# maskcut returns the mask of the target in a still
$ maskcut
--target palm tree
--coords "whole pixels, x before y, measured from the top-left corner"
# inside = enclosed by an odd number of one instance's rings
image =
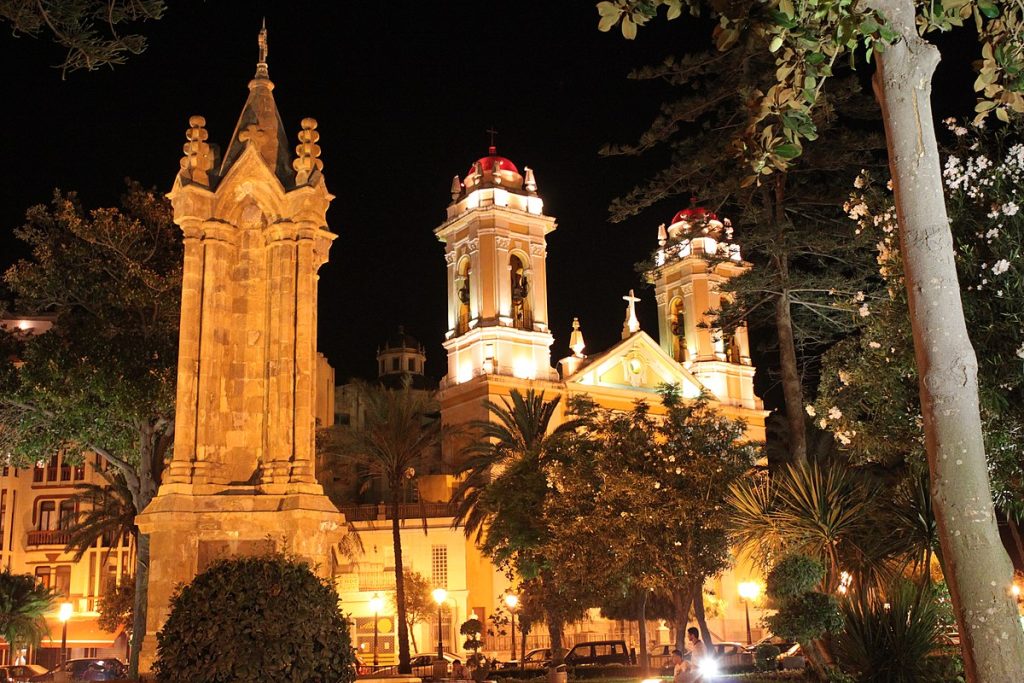
[[[573,418],[551,428],[560,400],[559,396],[546,401],[543,392],[537,393],[531,389],[525,395],[515,389],[500,404],[487,400],[484,404],[493,419],[471,423],[479,438],[468,449],[470,458],[459,470],[464,476],[452,499],[459,501],[455,522],[463,524],[467,537],[474,536],[483,551],[500,566],[511,562],[523,579],[538,577],[546,595],[545,610],[551,637],[552,652],[558,661],[562,655],[562,630],[565,619],[550,571],[545,566],[546,559],[531,552],[546,541],[548,533],[538,513],[549,492],[544,467],[560,457],[558,445],[562,438],[584,424],[583,418]]]
[[[57,593],[37,582],[34,576],[27,574],[14,574],[6,567],[0,574],[0,634],[8,643],[12,654],[22,647],[37,646],[48,632],[45,621],[44,614],[52,610],[54,604],[58,597]]]
[[[86,503],[88,507],[67,530],[69,537],[64,552],[74,552],[74,559],[77,563],[102,538],[108,543],[107,556],[119,544],[119,539],[130,539],[134,542],[138,535],[138,529],[135,523],[137,512],[131,490],[120,472],[112,469],[108,470],[97,469],[96,471],[106,484],[84,483],[76,485],[77,492],[71,499],[77,503]]]
[[[417,490],[418,480],[442,443],[439,407],[434,395],[412,389],[408,384],[400,389],[387,389],[379,386],[361,385],[359,389],[365,410],[365,428],[348,432],[341,439],[339,456],[350,459],[365,468],[369,475],[383,484],[389,499],[395,560],[395,594],[399,647],[399,673],[411,674],[408,626],[402,555],[400,502],[409,491]]]

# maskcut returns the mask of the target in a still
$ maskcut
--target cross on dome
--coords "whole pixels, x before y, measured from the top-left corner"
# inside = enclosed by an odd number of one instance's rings
[[[635,296],[633,289],[630,288],[628,296],[622,296],[623,300],[627,301],[626,316],[623,327],[622,334],[622,338],[625,339],[640,331],[640,325],[636,313],[635,304],[641,300]]]

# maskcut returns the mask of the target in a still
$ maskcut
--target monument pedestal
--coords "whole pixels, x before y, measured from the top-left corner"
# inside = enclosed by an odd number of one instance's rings
[[[162,488],[160,493],[136,519],[140,533],[149,535],[151,556],[160,560],[150,563],[148,596],[147,631],[140,660],[140,671],[150,672],[156,657],[156,634],[162,627],[170,614],[170,600],[178,584],[186,584],[216,560],[233,556],[248,556],[284,552],[308,563],[320,577],[331,577],[333,565],[332,549],[346,533],[345,518],[322,493],[301,492],[277,494],[264,493],[252,486],[224,488],[217,494],[198,494],[172,491],[190,487],[174,484]]]

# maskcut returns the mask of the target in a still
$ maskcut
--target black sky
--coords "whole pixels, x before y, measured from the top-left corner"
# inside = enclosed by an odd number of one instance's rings
[[[148,51],[113,70],[71,73],[65,81],[51,65],[61,61],[59,49],[44,42],[0,34],[0,74],[7,97],[3,104],[4,144],[0,166],[0,267],[19,255],[10,233],[30,205],[47,201],[54,187],[80,191],[88,207],[114,204],[127,176],[168,191],[175,175],[189,115],[204,114],[212,141],[225,146],[243,105],[256,60],[256,36],[262,15],[268,17],[270,72],[279,109],[293,142],[303,116],[318,118],[327,187],[335,195],[328,226],[340,235],[321,274],[319,346],[343,378],[374,374],[376,345],[401,323],[427,346],[429,375],[444,374],[442,340],[446,322],[443,248],[431,233],[443,219],[451,180],[486,152],[488,126],[498,129],[498,152],[535,170],[547,213],[558,218],[558,230],[549,236],[548,285],[554,359],[565,355],[571,318],[579,315],[589,348],[599,351],[618,340],[624,312],[623,294],[641,284],[632,267],[654,246],[657,225],[673,215],[675,202],[620,225],[607,223],[608,201],[629,189],[665,159],[601,159],[596,152],[603,143],[631,141],[643,130],[668,92],[661,85],[626,80],[629,70],[704,44],[709,28],[689,21],[657,22],[642,30],[634,43],[596,30],[596,13],[591,0],[517,0],[513,2],[236,2],[172,2],[165,19],[142,26],[150,41]],[[639,313],[644,329],[656,336],[653,293],[644,290]]]

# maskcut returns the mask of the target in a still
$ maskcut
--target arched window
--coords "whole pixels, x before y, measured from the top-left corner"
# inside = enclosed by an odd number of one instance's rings
[[[683,302],[681,298],[674,298],[670,306],[669,313],[669,324],[673,342],[673,356],[677,362],[684,362],[687,358],[688,353],[685,341],[685,311]]]
[[[529,303],[530,285],[525,260],[517,254],[511,254],[509,264],[512,308],[511,309],[514,327],[521,329],[532,329],[532,315]]]
[[[458,266],[456,281],[457,306],[456,329],[457,336],[469,331],[470,310],[471,292],[470,287],[471,271],[469,257],[463,257]]]

